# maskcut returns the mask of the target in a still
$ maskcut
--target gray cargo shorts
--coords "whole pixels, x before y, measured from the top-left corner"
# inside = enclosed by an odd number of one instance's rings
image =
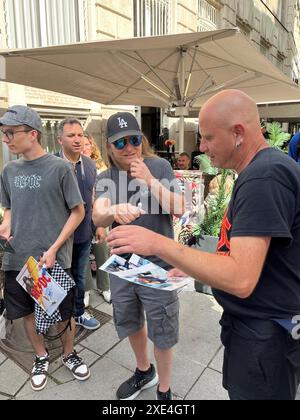
[[[110,285],[112,297],[114,324],[120,339],[130,336],[137,332],[144,326],[145,321],[144,310],[146,314],[148,334],[149,339],[153,342],[155,346],[162,350],[171,348],[178,342],[179,330],[179,303],[176,291],[167,291],[154,289],[128,282],[115,276],[110,274]]]

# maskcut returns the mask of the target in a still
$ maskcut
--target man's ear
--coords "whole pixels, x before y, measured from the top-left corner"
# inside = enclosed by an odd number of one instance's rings
[[[235,146],[236,148],[240,147],[244,140],[244,127],[240,124],[236,124],[233,128],[233,133],[235,140]]]
[[[61,146],[62,144],[61,137],[59,136],[57,136],[57,141]]]
[[[235,146],[236,148],[240,147],[243,142],[243,137],[237,134],[236,137],[236,141]]]
[[[34,139],[38,140],[38,134],[37,130],[33,130],[35,129],[31,130],[31,132],[30,132],[32,140],[36,140]]]

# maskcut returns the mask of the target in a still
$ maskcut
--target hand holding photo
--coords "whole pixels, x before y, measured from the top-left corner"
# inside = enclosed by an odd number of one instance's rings
[[[67,293],[55,280],[47,271],[44,263],[42,269],[33,257],[29,257],[16,279],[19,283],[29,294],[42,308],[49,315],[53,314],[67,294]]]
[[[135,254],[132,254],[129,260],[128,260],[116,255],[112,255],[99,269],[115,275],[127,281],[144,286],[167,291],[178,290],[178,291],[189,286],[187,290],[193,290],[190,286],[194,284],[194,280],[189,277],[168,277],[168,272],[157,265]]]

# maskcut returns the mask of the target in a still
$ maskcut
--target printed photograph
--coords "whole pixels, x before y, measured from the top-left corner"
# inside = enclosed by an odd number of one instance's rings
[[[129,260],[127,260],[119,256],[112,255],[99,269],[115,275],[127,281],[147,287],[169,291],[176,290],[176,289],[180,290],[188,286],[190,287],[194,283],[192,278],[186,277],[168,277],[168,272],[157,265],[135,254],[132,254]]]
[[[28,294],[46,311],[48,315],[52,315],[65,297],[67,293],[55,280],[47,271],[43,272],[38,263],[33,257],[29,257],[16,279]]]

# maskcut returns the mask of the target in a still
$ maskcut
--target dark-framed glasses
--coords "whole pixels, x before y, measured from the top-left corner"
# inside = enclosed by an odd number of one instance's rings
[[[14,139],[14,135],[17,133],[24,132],[29,132],[34,130],[32,129],[29,129],[25,130],[15,130],[17,131],[11,130],[0,130],[2,134],[2,136],[3,136],[7,137],[9,140],[13,140]]]
[[[118,139],[112,143],[118,151],[124,149],[128,142],[133,146],[136,147],[140,146],[142,142],[142,135],[138,135],[134,136],[130,136]]]

